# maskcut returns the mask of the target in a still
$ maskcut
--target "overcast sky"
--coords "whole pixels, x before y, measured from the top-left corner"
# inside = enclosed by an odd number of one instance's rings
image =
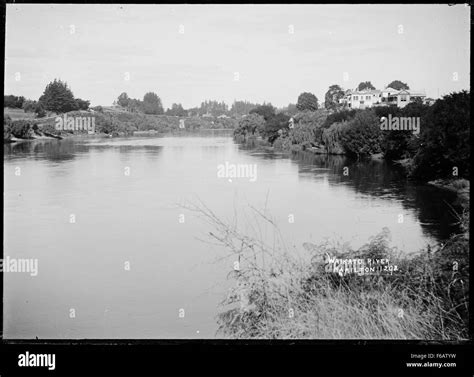
[[[20,95],[37,100],[48,83],[56,77],[68,82],[75,96],[90,100],[92,105],[110,105],[124,90],[131,97],[142,99],[145,92],[154,91],[160,96],[165,108],[176,102],[187,108],[197,106],[206,99],[225,100],[229,105],[237,98],[259,103],[267,101],[278,107],[295,102],[302,91],[312,92],[322,101],[330,84],[339,84],[345,89],[356,87],[360,81],[371,81],[379,90],[395,79],[407,82],[412,89],[426,90],[427,95],[435,98],[451,92],[469,88],[470,62],[470,8],[464,5],[451,6],[443,5],[234,5],[51,5],[7,4],[6,21],[6,47],[5,94]]]

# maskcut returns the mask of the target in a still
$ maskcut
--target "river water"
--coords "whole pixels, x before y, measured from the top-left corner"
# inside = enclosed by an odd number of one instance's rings
[[[213,243],[209,236],[212,227],[182,205],[201,202],[221,217],[230,221],[240,216],[244,224],[248,208],[264,209],[276,223],[287,243],[299,250],[304,242],[320,243],[326,239],[349,241],[356,248],[387,226],[391,231],[392,245],[407,253],[416,252],[427,245],[445,240],[457,228],[449,207],[455,202],[452,194],[427,186],[416,185],[407,181],[396,167],[380,161],[357,162],[338,156],[316,156],[306,153],[290,155],[241,146],[235,143],[228,132],[211,131],[198,134],[135,138],[95,138],[27,142],[4,146],[4,258],[38,259],[38,274],[8,272],[4,274],[4,335],[6,339],[69,338],[212,338],[216,337],[218,305],[231,283],[226,279],[234,263],[227,250]],[[245,167],[246,177],[232,175],[232,168]]]

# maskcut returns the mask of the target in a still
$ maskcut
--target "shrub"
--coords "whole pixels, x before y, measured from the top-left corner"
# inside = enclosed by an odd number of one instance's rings
[[[325,122],[327,118],[327,113],[323,110],[316,111],[307,111],[298,113],[293,117],[295,124],[294,128],[288,132],[292,143],[297,144],[304,142],[314,143],[318,143],[321,141],[322,131],[322,127]]]
[[[4,114],[4,141],[9,141],[11,138],[11,117],[7,115],[5,116]]]
[[[332,154],[344,154],[345,151],[342,145],[342,137],[344,130],[347,126],[347,122],[338,122],[334,123],[328,128],[323,130],[321,139],[326,149],[327,153]]]
[[[61,133],[61,131],[56,129],[54,125],[50,123],[44,123],[46,124],[41,124],[40,130],[45,133],[48,133],[54,135],[60,135]]]
[[[91,109],[98,112],[103,112],[103,107],[101,106],[94,106],[96,107],[92,107]]]
[[[32,128],[33,124],[31,122],[24,120],[17,120],[11,122],[10,127],[11,135],[12,135],[17,138],[31,138],[33,134],[33,130]]]
[[[280,150],[287,151],[289,150],[291,145],[291,141],[289,137],[280,136],[274,141],[273,146],[276,150]]]
[[[29,100],[25,100],[23,103],[22,108],[23,109],[25,113],[32,112],[34,112],[36,108],[37,104],[36,101]]]
[[[89,109],[90,101],[83,100],[79,98],[76,98],[75,100],[77,109],[80,110],[87,110]]]
[[[365,156],[381,152],[382,134],[380,128],[380,121],[372,110],[366,110],[357,113],[352,120],[348,122],[347,126],[343,128],[342,137],[342,143],[343,147],[347,153],[358,157]]]
[[[289,121],[290,117],[282,113],[278,113],[266,121],[266,122],[263,134],[267,138],[269,142],[273,144],[273,143],[280,135],[279,131],[286,132],[289,130]]]
[[[390,246],[390,232],[386,227],[359,249],[353,249],[348,243],[327,242],[317,245],[309,243],[302,244],[308,256],[303,258],[301,253],[289,249],[273,219],[267,214],[252,208],[253,214],[244,213],[246,228],[236,226],[239,222],[235,219],[227,223],[204,205],[186,206],[213,227],[210,237],[225,247],[239,263],[239,269],[232,271],[229,275],[235,283],[221,305],[222,309],[218,316],[219,333],[227,337],[240,338],[381,339],[461,340],[469,338],[469,241],[462,235],[454,235],[443,245],[426,249],[411,255],[403,255],[395,248]],[[397,266],[397,270],[376,270],[370,274],[359,275],[355,273],[340,276],[327,270],[327,254],[335,259],[387,259],[392,267]],[[268,240],[262,239],[262,228],[280,236]]]
[[[220,219],[207,207],[191,206],[192,210],[196,211],[215,228],[210,237],[227,248],[239,262],[239,270],[230,273],[235,283],[222,303],[222,310],[218,316],[219,332],[227,337],[238,338],[383,339],[425,339],[454,340],[467,339],[469,335],[469,241],[460,235],[454,236],[445,244],[432,249],[428,248],[414,255],[402,255],[396,248],[390,247],[390,232],[386,227],[359,249],[353,249],[346,243],[327,242],[317,245],[309,243],[302,244],[310,258],[304,258],[287,250],[285,242],[279,237],[267,244],[256,231],[251,235],[235,227],[236,221],[228,225]],[[391,266],[397,266],[397,270],[390,272],[382,269],[362,276],[353,273],[341,276],[326,270],[327,259],[326,254],[339,259],[388,259]],[[281,234],[271,218],[254,209],[255,218],[245,215],[245,219],[253,219],[258,223],[252,229],[270,226],[277,234]],[[457,261],[457,268],[453,270],[453,263]]]
[[[238,127],[238,123],[237,119],[231,118],[218,118],[216,122],[215,123],[216,128],[236,129]]]
[[[328,128],[334,123],[342,123],[340,122],[351,120],[359,110],[353,110],[355,109],[351,110],[344,110],[330,114],[325,121],[322,127],[324,128]]]
[[[384,154],[384,158],[390,160],[396,160],[408,158],[411,158],[414,154],[416,150],[416,138],[411,131],[397,131],[395,132],[385,131],[380,145],[381,149]]]
[[[254,113],[262,116],[263,117],[265,121],[267,121],[274,116],[275,116],[275,109],[273,106],[269,105],[261,105],[249,111],[249,114],[254,114]]]
[[[253,135],[257,132],[260,133],[264,133],[265,121],[264,117],[256,113],[252,113],[240,119],[238,123],[238,127],[234,131],[234,135],[242,135],[244,136],[249,135]]]
[[[423,119],[419,141],[419,149],[416,154],[414,159],[415,167],[413,174],[418,177],[427,179],[436,178],[453,177],[454,168],[457,168],[458,177],[469,178],[470,162],[470,93],[464,91],[445,96],[429,108],[426,115]]]
[[[41,103],[37,103],[34,110],[38,118],[42,118],[46,116],[47,114],[42,104]]]

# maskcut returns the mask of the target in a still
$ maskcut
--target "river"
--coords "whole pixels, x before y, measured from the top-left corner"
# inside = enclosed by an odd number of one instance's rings
[[[228,132],[209,131],[201,133],[137,138],[92,138],[27,142],[4,146],[4,257],[38,259],[38,274],[4,273],[4,339],[156,338],[214,338],[216,334],[216,314],[230,284],[226,277],[233,268],[233,258],[221,258],[229,252],[211,243],[208,234],[213,228],[180,205],[200,201],[221,217],[229,220],[251,208],[265,208],[278,225],[287,243],[299,249],[304,242],[320,243],[325,239],[341,239],[356,247],[388,226],[392,235],[392,245],[407,253],[416,252],[427,245],[445,240],[456,228],[448,206],[454,203],[453,194],[435,188],[408,182],[398,168],[381,161],[357,162],[338,156],[316,156],[308,153],[286,154],[241,146],[235,143]],[[232,176],[228,166],[248,166],[253,175],[244,177]],[[218,174],[227,165],[226,175]]]

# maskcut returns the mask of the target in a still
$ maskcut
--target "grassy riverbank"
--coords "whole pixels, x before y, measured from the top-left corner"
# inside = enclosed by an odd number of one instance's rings
[[[181,117],[161,115],[147,115],[145,114],[102,110],[104,111],[75,111],[66,113],[67,118],[86,117],[94,117],[95,130],[92,134],[96,136],[132,136],[136,134],[149,132],[156,133],[164,133],[183,130],[218,129],[233,129],[237,122],[234,118],[200,117]],[[35,118],[33,114],[10,110],[5,112],[4,119],[4,142],[12,142],[23,140],[53,137],[48,135],[58,136],[62,138],[78,135],[88,135],[88,130],[57,130],[55,126],[56,122],[56,114],[43,118]],[[63,118],[64,114],[58,115]]]
[[[241,232],[234,224],[227,224],[206,207],[200,205],[189,207],[213,227],[211,238],[226,247],[230,253],[229,257],[238,262],[238,268],[229,273],[235,284],[228,296],[222,302],[221,312],[218,317],[220,335],[232,338],[297,339],[418,339],[459,340],[468,338],[469,278],[469,240],[464,234],[454,235],[444,244],[422,250],[409,256],[390,246],[390,232],[386,227],[359,249],[352,249],[349,244],[326,243],[318,245],[304,243],[301,248],[307,257],[301,258],[285,244],[274,222],[265,213],[255,210],[254,214],[260,223],[270,227],[278,239],[269,245],[256,235]],[[349,274],[344,276],[328,271],[327,255],[341,259],[388,260],[390,266],[397,266],[396,270],[378,271],[367,275]],[[469,216],[459,217],[465,229],[469,228]]]

